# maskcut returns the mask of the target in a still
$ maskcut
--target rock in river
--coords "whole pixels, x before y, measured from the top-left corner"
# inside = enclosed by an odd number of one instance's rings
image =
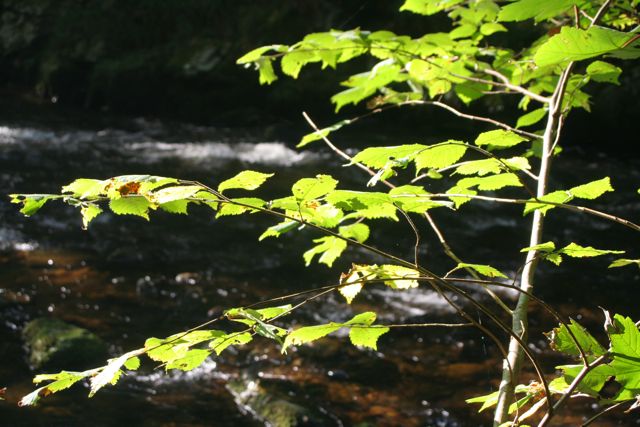
[[[29,350],[29,362],[33,369],[59,370],[66,369],[78,370],[91,366],[97,362],[104,361],[108,355],[107,346],[99,337],[87,330],[67,323],[59,319],[43,317],[30,321],[23,330],[23,338]]]

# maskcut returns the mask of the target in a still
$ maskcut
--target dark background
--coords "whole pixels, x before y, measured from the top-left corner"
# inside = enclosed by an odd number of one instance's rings
[[[302,110],[308,110],[325,125],[335,120],[328,97],[339,90],[338,82],[351,73],[364,70],[370,60],[361,59],[343,65],[336,71],[320,71],[317,65],[306,67],[297,82],[285,76],[270,86],[260,87],[256,72],[236,66],[235,60],[251,49],[266,44],[295,42],[309,32],[360,27],[364,29],[388,29],[398,33],[414,35],[446,30],[449,21],[445,16],[425,17],[398,11],[402,0],[366,0],[350,1],[328,0],[234,0],[101,0],[0,0],[0,113],[6,119],[20,119],[33,114],[59,120],[67,110],[99,112],[109,116],[144,116],[209,125],[266,128],[286,139],[309,131],[300,116]],[[634,116],[639,110],[639,65],[626,64],[622,79],[624,90],[614,86],[596,84],[591,88],[594,104],[592,114],[578,111],[569,121],[566,142],[613,152],[622,148],[636,129]],[[432,130],[430,124],[436,121],[444,134],[450,135],[458,122],[447,113],[421,109],[387,114],[387,118],[376,118],[368,126],[384,126],[391,121],[421,131]],[[510,43],[521,43],[540,33],[540,29],[528,24],[511,25]],[[500,114],[505,119],[513,119],[522,113],[507,101]],[[98,120],[93,113],[84,119],[88,122]],[[354,115],[348,107],[342,115]]]

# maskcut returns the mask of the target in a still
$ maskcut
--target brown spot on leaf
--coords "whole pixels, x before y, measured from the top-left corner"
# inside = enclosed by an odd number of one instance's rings
[[[140,183],[138,182],[128,182],[118,188],[118,192],[123,196],[129,195],[132,194],[138,194],[140,187]]]

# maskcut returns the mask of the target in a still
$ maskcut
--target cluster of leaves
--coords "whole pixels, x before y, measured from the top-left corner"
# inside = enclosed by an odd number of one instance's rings
[[[552,394],[562,395],[568,392],[592,397],[603,405],[629,403],[628,411],[640,407],[640,331],[637,324],[631,318],[616,314],[612,318],[609,312],[605,311],[604,331],[608,339],[608,349],[603,346],[581,325],[572,318],[568,324],[563,324],[546,334],[552,349],[583,363],[557,366],[562,375],[549,383],[549,389]],[[509,407],[509,413],[513,414],[530,404],[530,409],[520,414],[518,418],[520,422],[527,419],[546,403],[545,391],[538,382],[533,382],[528,385],[519,384],[516,388],[516,394],[523,396]],[[497,402],[498,391],[487,395],[468,399],[467,403],[481,403],[480,411],[493,407]]]

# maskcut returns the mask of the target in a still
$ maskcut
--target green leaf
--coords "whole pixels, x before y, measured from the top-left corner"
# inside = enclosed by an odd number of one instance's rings
[[[36,376],[33,381],[36,384],[45,381],[54,381],[44,386],[39,388],[25,396],[18,403],[19,406],[31,406],[36,404],[41,397],[45,397],[51,394],[62,390],[67,389],[77,382],[88,376],[88,373],[84,372],[79,372],[61,371],[60,373],[54,374],[41,374]]]
[[[82,218],[83,224],[83,229],[86,230],[90,222],[104,211],[98,206],[93,204],[88,204],[90,205],[82,206],[81,211]]]
[[[263,46],[252,50],[241,57],[235,62],[238,64],[245,64],[253,62],[259,59],[266,51],[272,50],[279,51],[286,46],[280,45],[269,45],[267,46]]]
[[[510,131],[502,130],[494,130],[492,131],[484,132],[478,136],[475,142],[476,145],[481,146],[487,145],[489,149],[503,149],[512,147],[527,140],[521,136]]]
[[[577,198],[593,200],[599,197],[603,194],[607,192],[611,192],[615,190],[611,187],[610,178],[606,176],[605,178],[572,188],[568,190],[573,196]]]
[[[579,349],[569,333],[569,329],[586,355],[596,357],[603,355],[606,351],[588,331],[574,320],[572,318],[567,326],[561,325],[550,332],[546,334],[550,341],[551,347],[555,350],[573,356],[577,357],[581,355]]]
[[[42,194],[12,194],[8,197],[11,197],[11,203],[21,204],[23,205],[19,212],[23,213],[26,216],[31,216],[41,209],[48,200],[55,198],[56,197],[52,195]]]
[[[209,343],[209,347],[218,355],[219,355],[227,348],[233,345],[243,345],[249,343],[253,339],[252,335],[248,332],[239,332],[226,335],[224,335],[213,340]]]
[[[494,191],[502,188],[511,186],[516,187],[520,187],[523,185],[515,173],[501,173],[503,174],[492,175],[484,177],[475,177],[462,179],[457,182],[456,187],[469,189],[475,187],[479,190],[486,191]]]
[[[351,327],[349,335],[351,343],[356,346],[362,346],[370,348],[377,351],[377,342],[380,336],[388,332],[391,329],[387,327],[375,326],[364,327],[356,326]]]
[[[248,212],[253,213],[258,212],[257,208],[263,207],[266,203],[264,200],[257,198],[237,198],[233,199],[229,199],[233,202],[241,203],[242,205],[226,202],[228,203],[222,203],[216,215],[216,218],[226,216],[239,215]],[[247,205],[249,206],[242,206]]]
[[[122,373],[121,369],[131,356],[131,354],[126,354],[114,359],[110,359],[106,367],[105,367],[95,376],[91,378],[91,386],[89,396],[90,397],[94,396],[99,390],[108,384],[115,385]]]
[[[189,200],[177,200],[161,204],[157,207],[169,213],[176,214],[188,214],[188,206],[190,202]]]
[[[593,80],[597,82],[608,83],[612,83],[618,85],[620,84],[618,79],[622,71],[619,67],[603,61],[594,61],[587,67],[586,71],[588,76]]]
[[[459,263],[454,270],[464,269],[469,268],[484,276],[492,278],[499,277],[504,278],[508,277],[503,273],[497,269],[491,266],[487,265],[474,264],[464,263]]]
[[[93,179],[86,179],[82,178],[78,179],[67,185],[62,187],[62,193],[71,193],[74,197],[83,198],[89,198],[96,197],[102,193],[107,185],[108,181],[105,181]]]
[[[339,227],[338,231],[340,235],[346,238],[350,238],[355,240],[361,243],[365,242],[368,238],[370,234],[370,228],[366,224],[360,223],[353,224]]]
[[[277,76],[275,73],[273,66],[273,58],[261,58],[256,61],[256,65],[259,73],[259,82],[261,85],[266,84],[270,84],[276,80],[277,80]]]
[[[547,112],[546,108],[539,108],[528,113],[520,117],[517,121],[516,128],[527,127],[525,126],[530,126],[537,123],[546,116]]]
[[[134,215],[142,217],[149,221],[148,211],[151,206],[150,202],[145,197],[139,196],[127,196],[111,200],[109,204],[110,208],[115,214],[122,215]]]
[[[390,196],[385,193],[377,192],[364,192],[344,190],[336,190],[326,194],[326,199],[328,202],[341,209],[349,211],[358,211],[382,205],[392,205],[393,202]]]
[[[282,351],[285,352],[286,348],[292,345],[300,345],[312,342],[324,337],[338,330],[343,326],[339,323],[330,323],[328,324],[302,327],[291,332],[286,336],[282,347]]]
[[[319,244],[305,252],[303,256],[306,265],[308,266],[316,255],[320,255],[318,262],[331,267],[333,263],[347,247],[347,242],[334,236],[328,236],[313,240],[314,242]]]
[[[554,242],[550,241],[548,242],[547,242],[536,245],[529,247],[523,248],[520,252],[538,251],[547,253],[550,252],[554,251],[556,247]]]
[[[596,249],[590,246],[584,247],[579,245],[575,243],[571,243],[557,252],[564,254],[571,257],[579,258],[590,257],[594,257],[609,254],[622,254],[626,251],[614,250],[606,250]]]
[[[308,134],[303,137],[296,147],[300,148],[305,146],[312,142],[325,138],[332,132],[338,130],[344,126],[349,124],[353,121],[348,119],[347,120],[343,120],[333,125]]]
[[[182,357],[174,359],[166,365],[166,370],[173,369],[179,369],[185,371],[189,371],[194,369],[202,364],[212,352],[208,350],[198,349],[191,349],[185,353]]]
[[[595,26],[585,30],[563,25],[559,34],[555,35],[539,47],[533,59],[538,66],[543,67],[573,61],[578,61],[610,53],[616,56],[624,56],[629,59],[640,57],[640,49],[636,48],[634,44],[621,50],[626,43],[632,39],[633,35],[607,28]]]
[[[135,357],[130,357],[124,364],[125,368],[129,370],[135,371],[139,368],[141,363],[139,358],[134,356]]]
[[[472,196],[477,194],[477,191],[468,188],[457,186],[455,186],[447,190],[447,194],[463,194]],[[458,196],[450,196],[449,198],[454,204],[457,209],[464,204],[472,200],[472,199],[468,197]]]
[[[353,283],[355,284],[350,284],[340,287],[338,290],[345,298],[348,304],[352,304],[351,303],[357,294],[359,294],[362,289],[364,285],[363,283]]]
[[[166,187],[154,192],[150,198],[154,202],[157,204],[163,204],[179,200],[187,199],[193,196],[197,193],[202,190],[202,187],[197,185],[191,185],[189,186],[176,186]]]
[[[292,192],[298,201],[303,201],[316,199],[334,190],[337,185],[338,181],[328,175],[318,175],[314,178],[302,178],[293,185]]]
[[[375,168],[377,169],[385,167],[390,160],[393,160],[399,162],[407,162],[413,159],[415,155],[428,147],[421,144],[409,144],[411,145],[406,145],[383,147],[371,147],[361,151],[353,157],[352,164],[357,163],[361,163],[369,167]]]
[[[286,54],[281,59],[281,67],[283,73],[290,76],[295,79],[297,78],[302,67],[308,63],[313,62],[320,61],[321,58],[312,50],[293,50]]]
[[[376,278],[389,279],[384,281],[385,284],[393,289],[408,289],[418,287],[419,283],[415,279],[420,277],[420,273],[416,270],[407,267],[389,264],[385,264],[373,269]]]
[[[561,203],[567,203],[573,199],[573,196],[569,192],[560,190],[555,192],[549,193],[537,199],[542,202]],[[536,202],[532,201],[525,204],[524,212],[523,215],[527,215],[527,214],[539,209],[542,214],[544,214],[549,210],[555,208],[555,205]]]
[[[488,36],[493,34],[497,32],[506,32],[507,30],[508,29],[501,24],[493,22],[489,22],[491,23],[485,23],[481,25],[480,30],[480,31],[483,35]]]
[[[241,172],[235,176],[222,182],[218,187],[218,191],[222,193],[226,190],[231,189],[235,189],[254,190],[260,187],[266,180],[275,174],[267,174],[249,170]]]
[[[451,31],[449,33],[450,38],[453,40],[470,37],[475,34],[477,29],[476,25],[470,24],[464,24],[455,28]]]
[[[424,15],[431,15],[456,5],[463,2],[465,0],[405,0],[399,11],[408,11]]]
[[[425,191],[423,187],[408,185],[404,185],[392,189],[388,192],[393,202],[398,208],[407,213],[411,212],[423,214],[428,210],[434,208],[446,206],[447,207],[452,207],[452,203],[448,201],[433,200],[432,195]]]
[[[613,326],[608,331],[611,342],[610,352],[614,358],[609,365],[613,370],[616,381],[620,383],[624,388],[614,400],[624,400],[619,397],[624,397],[626,393],[622,392],[632,390],[630,398],[634,398],[640,390],[640,332],[634,321],[630,318],[615,314],[613,321]]]
[[[621,258],[623,259],[618,259],[614,261],[610,264],[608,268],[614,268],[626,266],[636,264],[640,269],[640,259],[627,259]]]
[[[455,169],[455,174],[470,175],[476,174],[482,176],[489,174],[497,174],[505,169],[512,170],[529,170],[530,166],[529,161],[523,157],[514,157],[507,159],[503,159],[491,158],[465,162]]]
[[[467,147],[460,145],[454,145],[457,143],[462,144],[461,141],[450,140],[444,143],[426,147],[415,155],[416,172],[419,173],[423,169],[429,168],[438,169],[449,166],[457,162],[466,153]]]
[[[566,11],[573,6],[580,3],[580,0],[519,0],[502,7],[497,19],[502,22],[519,21],[523,21],[534,17],[536,22],[552,18]]]
[[[268,237],[278,237],[283,234],[296,228],[300,225],[299,222],[295,221],[286,220],[282,222],[268,228],[259,236],[259,242]]]

